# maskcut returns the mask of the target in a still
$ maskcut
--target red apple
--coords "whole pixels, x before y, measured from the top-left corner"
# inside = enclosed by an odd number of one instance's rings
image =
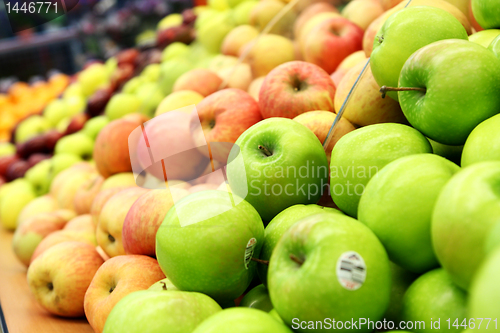
[[[188,190],[175,188],[169,188],[169,190],[152,190],[141,195],[133,204],[126,215],[122,232],[123,236],[122,240],[125,253],[130,254],[140,254],[155,257],[156,232],[162,223],[167,213],[174,205],[175,201],[189,194]]]
[[[131,186],[124,186],[122,187],[116,187],[100,191],[96,196],[93,201],[91,206],[90,213],[95,228],[97,228],[100,213],[102,209],[108,200],[115,194],[130,187]]]
[[[85,314],[91,326],[96,333],[102,333],[104,325],[109,314],[118,301],[127,295],[135,291],[148,289],[154,283],[166,277],[165,276],[156,260],[148,256],[136,255],[126,255],[111,258],[103,263],[97,271],[89,286],[85,295],[84,304]]]
[[[39,243],[32,255],[30,262],[30,266],[34,261],[34,260],[47,250],[52,247],[58,244],[69,241],[80,242],[91,245],[94,249],[97,245],[95,232],[82,232],[78,231],[66,230],[64,228],[61,230],[53,231]]]
[[[259,96],[259,105],[263,118],[278,117],[293,118],[307,111],[318,110],[334,111],[334,106],[333,102],[335,94],[335,87],[329,75],[322,69],[316,65],[300,61],[295,61],[286,63],[275,68],[272,72],[268,74],[261,88]]]
[[[329,3],[325,2],[319,2],[314,4],[313,4],[303,10],[298,17],[294,24],[294,34],[297,38],[299,36],[302,29],[306,22],[317,14],[327,12],[333,12],[338,13],[338,9]]]
[[[93,156],[97,169],[101,175],[105,178],[117,173],[124,172],[132,172],[132,167],[129,150],[129,135],[142,124],[140,123],[122,118],[112,121],[102,129],[96,139],[94,149]]]
[[[23,177],[30,167],[29,163],[27,161],[23,160],[19,160],[14,162],[9,165],[6,171],[5,177],[8,182],[12,181],[19,178]]]
[[[293,119],[311,130],[317,137],[322,144],[323,144],[337,115],[334,113],[327,111],[309,111],[298,116]],[[339,122],[333,134],[333,136],[328,146],[325,150],[328,162],[330,164],[331,152],[338,140],[346,134],[356,129],[349,121],[342,117]]]
[[[80,317],[84,315],[84,300],[86,292],[94,276],[104,261],[92,245],[87,244],[80,242],[64,242],[50,248],[41,255],[30,265],[27,275],[28,284],[32,293],[40,304],[51,313],[65,317]]]
[[[325,20],[312,29],[307,35],[306,40],[303,46],[302,52],[306,61],[318,65],[330,74],[334,72],[338,66],[346,57],[354,52],[362,49],[363,30],[355,24],[343,17],[336,17]]]
[[[9,166],[13,163],[20,160],[20,157],[17,155],[10,155],[6,156],[0,157],[0,176],[6,176],[6,173]]]
[[[126,189],[115,194],[107,200],[99,215],[97,228],[96,229],[96,237],[98,245],[105,251],[108,256],[113,257],[125,254],[122,238],[122,231],[125,218],[130,208],[139,197],[148,191],[147,189],[136,187],[131,187],[133,188]]]
[[[182,90],[189,90],[197,92],[203,96],[207,96],[217,91],[222,83],[222,79],[214,72],[207,69],[200,68],[198,69],[194,69],[187,72],[180,76],[176,81],[173,88],[174,92]]]
[[[215,142],[219,142],[234,143],[243,132],[253,125],[262,120],[262,116],[260,112],[258,103],[245,91],[237,89],[224,89],[213,94],[205,98],[198,104],[196,108],[198,112],[191,120],[192,137],[196,146],[203,147],[207,143],[211,144]],[[225,161],[225,159],[217,158],[218,152],[212,150],[211,153],[214,158],[220,161]],[[231,147],[227,146],[228,150],[224,157],[226,157]],[[209,153],[205,148],[202,152]],[[211,148],[219,149],[212,145]],[[197,125],[201,123],[201,128]]]
[[[118,63],[118,65],[125,64],[129,64],[135,66],[136,59],[137,59],[140,54],[139,50],[132,48],[130,48],[122,51],[115,55],[115,57]]]

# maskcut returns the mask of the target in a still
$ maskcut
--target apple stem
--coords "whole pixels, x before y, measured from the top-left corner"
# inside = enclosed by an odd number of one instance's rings
[[[424,93],[426,92],[426,89],[425,88],[413,87],[398,87],[400,88],[383,86],[380,89],[381,94],[382,92],[382,98],[385,98],[388,91],[420,91]]]
[[[263,151],[263,152],[267,157],[272,156],[272,153],[265,147],[261,145],[259,145],[258,148],[259,150]]]
[[[167,290],[167,287],[165,282],[164,281],[160,281],[160,284],[162,284],[162,288],[163,290]]]
[[[269,265],[269,261],[267,260],[263,260],[256,258],[252,257],[251,260],[261,264],[268,265]]]
[[[293,254],[290,254],[289,256],[291,260],[295,262],[300,265],[301,265],[305,262]]]

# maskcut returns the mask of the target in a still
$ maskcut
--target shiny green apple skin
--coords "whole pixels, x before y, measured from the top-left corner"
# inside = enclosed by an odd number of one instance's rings
[[[250,308],[234,308],[226,309],[212,316],[206,320],[195,329],[193,333],[257,333],[292,333],[292,331],[286,326],[264,311]]]
[[[422,275],[413,282],[404,295],[401,320],[408,322],[424,322],[425,327],[416,325],[411,331],[416,333],[445,332],[461,332],[462,328],[456,330],[452,325],[456,318],[460,324],[466,317],[466,302],[467,296],[465,292],[455,285],[445,270],[441,268],[437,268]],[[431,322],[440,321],[440,329],[431,327]],[[448,319],[452,320],[448,329]]]
[[[490,47],[489,46],[495,38],[499,35],[500,35],[500,29],[490,29],[488,30],[483,30],[475,33],[469,36],[469,41],[476,43],[486,48]]]
[[[471,42],[459,40],[444,40],[425,46],[413,54],[405,64],[402,70],[399,83],[400,87],[416,87],[425,88],[427,92],[415,91],[402,91],[398,93],[401,107],[410,124],[428,137],[443,144],[452,145],[460,145],[464,144],[468,136],[478,124],[500,112],[500,61],[492,52],[477,44]]]
[[[236,196],[224,191],[203,191],[188,195],[178,202],[170,209],[156,235],[156,255],[161,268],[175,286],[181,290],[202,292],[215,299],[218,303],[222,303],[234,300],[246,290],[256,273],[256,262],[252,261],[246,262],[247,245],[253,237],[256,242],[252,256],[259,257],[264,237],[264,227],[261,219],[256,210],[247,202]]]
[[[101,129],[105,127],[110,121],[106,116],[102,115],[90,119],[86,122],[82,130],[83,133],[93,140],[95,140]]]
[[[302,218],[312,215],[324,212],[337,213],[342,214],[342,212],[336,209],[313,204],[307,205],[299,204],[290,207],[284,210],[274,217],[266,227],[264,233],[264,241],[259,259],[264,260],[269,260],[275,247],[279,240],[286,230]],[[267,280],[268,266],[262,264],[257,266],[258,275],[262,283],[267,287]]]
[[[498,36],[492,41],[488,47],[488,49],[492,51],[497,57],[498,58],[500,59],[500,36]]]
[[[330,190],[333,201],[343,212],[353,217],[357,217],[359,201],[368,181],[387,164],[401,157],[415,154],[432,153],[432,148],[429,142],[420,132],[406,125],[391,123],[385,123],[366,126],[346,134],[338,141],[332,151],[330,167]]]
[[[492,229],[500,219],[500,193],[499,189],[500,179],[500,162],[482,162],[464,168],[452,177],[442,190],[437,200],[433,214],[431,225],[431,231],[433,246],[437,257],[442,267],[448,272],[455,283],[466,291],[469,287],[471,280],[481,261],[486,256],[485,244]]]
[[[66,136],[62,138],[57,142],[54,150],[55,154],[72,154],[80,157],[85,160],[91,159],[94,147],[94,142],[92,139],[82,132],[77,132]]]
[[[471,0],[471,4],[472,12],[475,18],[478,23],[483,29],[487,29],[500,28],[500,4],[495,0]]]
[[[436,41],[454,38],[467,40],[468,36],[466,30],[454,16],[442,9],[426,6],[419,6],[415,7],[409,7],[396,12],[388,18],[379,30],[374,40],[370,62],[373,75],[376,81],[380,86],[397,87],[400,74],[402,68],[407,59],[416,51],[422,47]],[[398,101],[398,95],[394,92],[389,92],[388,96]]]
[[[453,175],[460,170],[458,166],[442,157],[432,154],[419,154],[400,158],[386,165],[377,175],[369,181],[361,198],[358,210],[358,219],[372,230],[380,240],[386,249],[391,260],[403,268],[416,273],[423,273],[439,265],[432,246],[431,235],[431,220],[434,207],[441,190]]]
[[[353,218],[340,214],[321,213],[303,218],[287,230],[276,246],[270,261],[268,277],[268,283],[271,300],[276,310],[285,323],[298,332],[310,332],[295,326],[297,317],[302,321],[323,321],[327,318],[333,318],[337,321],[354,321],[363,318],[375,321],[382,319],[389,303],[391,284],[391,275],[388,257],[384,247],[370,229]],[[352,251],[363,259],[365,276],[364,281],[357,285],[350,284],[353,280],[344,281],[339,278],[341,259],[353,256]],[[358,332],[370,332],[369,327],[359,327]],[[351,267],[363,267],[359,262]],[[350,332],[344,328],[341,332]]]
[[[500,127],[500,114],[488,119],[479,124],[470,134],[466,141],[462,155],[461,162],[462,167],[466,167],[473,164],[485,161],[500,161],[500,131],[498,130]]]
[[[218,304],[212,299],[204,294],[192,292],[174,291],[167,292],[146,290],[141,290],[128,294],[115,305],[107,318],[103,333],[121,333],[125,332],[134,333],[141,333],[146,331],[149,333],[160,333],[164,332],[179,333],[185,333],[192,332],[198,325],[211,316],[222,310]]]

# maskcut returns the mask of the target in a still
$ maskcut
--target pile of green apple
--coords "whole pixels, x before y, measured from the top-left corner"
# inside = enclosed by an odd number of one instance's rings
[[[92,64],[81,72],[60,99],[50,104],[42,115],[26,119],[15,132],[17,146],[0,144],[0,170],[43,136],[58,132],[53,155],[36,163],[25,175],[0,186],[0,223],[13,231],[13,253],[27,268],[27,280],[34,297],[49,313],[63,317],[86,317],[94,332],[297,332],[339,330],[362,332],[400,330],[419,332],[498,329],[500,307],[500,4],[494,0],[471,0],[451,0],[364,0],[319,2],[302,0],[290,5],[277,0],[215,0],[194,9],[196,37],[192,43],[173,42],[161,51],[125,50],[103,64]],[[185,24],[185,15],[172,14],[159,23],[160,31]],[[350,99],[332,132],[331,127],[348,95]],[[261,33],[279,12],[280,18],[265,35]]]

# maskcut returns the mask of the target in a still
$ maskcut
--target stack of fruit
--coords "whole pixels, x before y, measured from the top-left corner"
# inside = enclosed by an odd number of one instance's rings
[[[21,177],[8,166],[9,183],[0,187],[0,220],[6,228],[15,229],[12,246],[17,257],[28,267],[27,279],[34,296],[50,313],[65,317],[85,316],[95,332],[251,332],[325,331],[333,328],[362,331],[405,329],[418,333],[434,330],[498,329],[500,310],[500,136],[496,130],[500,124],[500,4],[490,0],[458,0],[352,0],[338,12],[339,1],[209,1],[209,5],[166,19],[162,24],[194,28],[196,39],[189,45],[171,39],[163,52],[126,50],[105,63],[89,65],[56,103],[67,103],[72,98],[83,102],[77,112],[66,105],[48,107],[39,121],[49,122],[59,136],[53,156],[40,162]],[[35,159],[33,138],[16,146],[17,152],[0,160],[22,158]],[[332,134],[329,129],[349,94],[350,98]],[[22,125],[15,132],[20,142],[30,136]],[[41,143],[43,158],[52,151]]]

